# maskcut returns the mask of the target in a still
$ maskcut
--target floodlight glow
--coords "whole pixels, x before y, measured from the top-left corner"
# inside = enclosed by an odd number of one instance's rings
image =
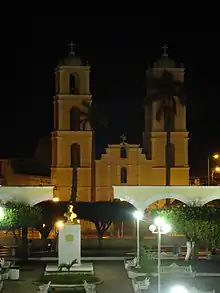
[[[1,220],[4,216],[4,211],[3,207],[0,206],[0,218]]]
[[[52,201],[53,199],[53,202],[59,202],[59,198],[57,197],[53,197]]]
[[[64,222],[60,220],[56,222],[55,225],[57,229],[63,228],[64,226]]]
[[[152,232],[155,232],[157,228],[156,225],[152,224],[149,226],[149,230]]]
[[[188,293],[189,292],[187,288],[181,285],[177,285],[173,287],[172,287],[170,291],[170,293]]]
[[[171,225],[168,224],[164,224],[161,228],[163,232],[163,233],[167,233],[171,231],[172,229]]]
[[[139,212],[141,211],[136,210],[133,214],[134,218],[138,220],[141,220],[143,217],[143,213]]]
[[[165,224],[163,219],[160,217],[156,217],[158,218],[155,218],[154,222],[156,226],[160,226],[161,227]]]

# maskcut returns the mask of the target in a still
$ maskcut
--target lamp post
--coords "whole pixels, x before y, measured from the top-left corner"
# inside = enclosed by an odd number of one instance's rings
[[[157,234],[158,238],[157,236],[158,260],[157,266],[158,278],[158,293],[160,293],[161,289],[160,269],[161,265],[161,238],[162,234],[165,234],[171,231],[171,226],[164,221],[161,217],[157,217],[154,221],[154,224],[153,224],[149,226],[149,230],[154,234]]]
[[[213,174],[214,176],[213,172],[210,172],[211,167],[210,166],[210,159],[214,159],[216,160],[220,159],[220,155],[217,153],[211,156],[208,156],[207,164],[208,182],[208,186],[212,184],[213,182]]]
[[[214,181],[214,174],[216,173],[220,173],[220,166],[219,168],[218,166],[214,168],[211,172],[211,185],[213,185]]]
[[[140,268],[140,224],[139,226],[140,222],[140,221],[143,217],[143,213],[137,210],[133,213],[133,215],[136,220],[136,236],[137,246],[136,244],[137,248],[137,266],[135,267]]]

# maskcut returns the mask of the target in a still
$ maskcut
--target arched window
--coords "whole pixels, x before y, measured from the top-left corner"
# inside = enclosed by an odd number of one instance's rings
[[[127,168],[126,167],[122,167],[121,170],[121,183],[123,184],[127,183]]]
[[[72,107],[70,111],[70,130],[75,131],[79,131],[80,129],[80,112],[79,108],[75,107]]]
[[[69,94],[75,94],[76,92],[76,79],[75,75],[71,74],[70,73],[69,80]]]
[[[125,146],[121,147],[120,152],[120,157],[123,159],[127,158],[127,151],[125,147],[123,147]]]
[[[74,167],[76,168],[80,167],[80,145],[76,143],[73,143],[71,146],[71,167],[74,168]]]

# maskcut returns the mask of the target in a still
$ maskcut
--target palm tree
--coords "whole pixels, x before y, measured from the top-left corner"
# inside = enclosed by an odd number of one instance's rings
[[[96,199],[96,171],[95,150],[95,133],[97,129],[97,126],[101,125],[107,128],[107,124],[106,117],[98,110],[97,105],[93,102],[83,101],[82,103],[85,108],[85,112],[81,112],[82,117],[81,124],[83,129],[86,130],[86,126],[89,124],[91,128],[92,134],[92,138],[91,159],[91,201],[95,201]]]
[[[174,80],[172,73],[165,70],[159,79],[151,78],[149,75],[148,82],[148,92],[147,96],[145,100],[145,105],[150,105],[154,102],[158,102],[159,104],[156,116],[157,121],[161,121],[162,117],[164,117],[164,123],[166,134],[166,153],[165,151],[166,157],[166,186],[170,186],[171,182],[171,175],[172,153],[171,134],[172,130],[173,132],[172,125],[172,117],[177,114],[176,107],[177,99],[182,106],[185,106],[185,98],[183,90],[183,84],[180,82]]]

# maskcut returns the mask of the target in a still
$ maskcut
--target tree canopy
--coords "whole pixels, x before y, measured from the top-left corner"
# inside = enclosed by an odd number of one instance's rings
[[[7,230],[13,229],[29,227],[35,227],[36,223],[40,223],[42,215],[42,211],[39,207],[35,206],[31,206],[28,204],[20,202],[7,202],[3,204],[0,205],[3,209],[3,216],[1,220],[0,218],[0,225],[1,229],[9,229]]]
[[[82,219],[93,222],[96,228],[98,235],[99,239],[101,239],[110,226],[114,221],[124,221],[133,219],[133,213],[135,209],[130,203],[121,201],[110,201],[108,202],[85,202],[77,203],[75,211],[79,218]]]
[[[220,209],[218,208],[203,206],[192,205],[190,206],[185,205],[181,205],[176,207],[168,209],[164,209],[157,212],[163,217],[172,225],[172,231],[178,234],[183,234],[186,236],[187,240],[194,241],[202,240],[207,241],[213,244],[220,241]]]
[[[131,204],[127,202],[117,201],[110,201],[108,202],[77,202],[74,207],[74,211],[77,215],[78,219],[80,219],[92,222],[95,226],[98,234],[101,239],[105,232],[110,226],[112,222],[117,221],[124,221],[133,219],[133,213],[136,209]],[[50,201],[38,204],[43,211],[42,221],[40,226],[36,227],[42,234],[43,230],[43,224],[45,224],[44,228],[46,229],[50,228],[51,230],[53,225],[58,219],[64,219],[64,214],[66,213],[68,206],[68,202],[62,202],[54,203]]]

